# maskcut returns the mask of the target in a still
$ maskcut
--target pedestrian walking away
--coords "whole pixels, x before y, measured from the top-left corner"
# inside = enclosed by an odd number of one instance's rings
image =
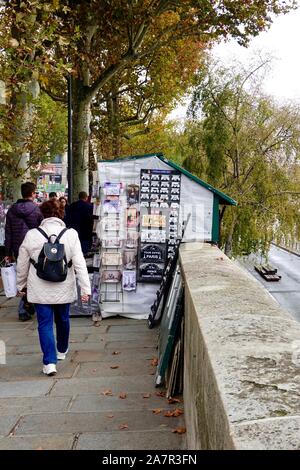
[[[33,202],[36,196],[36,185],[31,182],[26,182],[21,185],[21,189],[22,199],[19,199],[8,211],[6,216],[5,233],[5,261],[8,263],[12,262],[14,257],[17,261],[20,246],[22,243],[26,234],[29,230],[39,226],[43,218],[38,205],[34,202]],[[28,301],[25,294],[21,299],[18,310],[19,316],[19,320],[24,321],[30,320],[34,312],[34,307]]]
[[[90,280],[78,235],[74,229],[67,229],[62,219],[64,214],[61,204],[56,199],[51,199],[40,206],[44,219],[38,228],[28,231],[20,248],[17,266],[17,286],[20,296],[27,287],[28,300],[34,303],[37,314],[39,338],[43,356],[43,372],[48,375],[55,375],[57,360],[63,360],[68,352],[70,327],[69,316],[70,305],[77,297],[75,270],[81,290],[81,301],[87,301],[91,292]],[[54,336],[53,325],[53,319],[56,325],[56,342]],[[55,268],[59,268],[60,272]]]
[[[86,254],[90,249],[92,245],[93,219],[93,206],[88,201],[88,196],[86,192],[83,191],[79,193],[79,200],[71,204],[66,212],[66,223],[67,227],[73,228],[77,231],[80,240],[83,253]]]

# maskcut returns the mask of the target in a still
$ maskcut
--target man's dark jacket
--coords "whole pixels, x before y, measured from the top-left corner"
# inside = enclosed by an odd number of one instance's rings
[[[6,216],[5,231],[5,250],[6,256],[18,256],[19,248],[23,241],[28,230],[39,227],[43,217],[38,206],[33,201],[24,199],[20,199],[9,209]]]
[[[93,205],[83,200],[78,200],[70,205],[67,209],[66,214],[66,223],[67,227],[75,229],[78,233],[79,238],[81,243],[86,241],[91,243],[92,239],[93,223]]]

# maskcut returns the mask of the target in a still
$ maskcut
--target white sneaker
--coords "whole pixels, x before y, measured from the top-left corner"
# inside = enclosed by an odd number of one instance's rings
[[[47,364],[49,365],[44,365],[43,368],[43,373],[49,376],[52,376],[56,374],[57,372],[56,368],[56,364]]]
[[[58,352],[57,350],[57,359],[59,360],[63,360],[65,359],[68,352],[68,348],[67,351],[64,353]]]

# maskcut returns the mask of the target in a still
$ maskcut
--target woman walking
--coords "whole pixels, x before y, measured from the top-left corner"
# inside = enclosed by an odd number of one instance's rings
[[[70,325],[69,318],[70,305],[77,297],[75,270],[81,289],[81,301],[87,301],[91,292],[90,283],[85,260],[83,256],[77,232],[73,229],[67,229],[63,221],[64,211],[60,203],[56,199],[52,199],[39,206],[44,218],[38,229],[33,229],[28,231],[20,248],[17,264],[17,287],[21,296],[27,287],[27,295],[29,302],[34,303],[37,314],[39,338],[43,356],[43,373],[50,376],[56,374],[56,361],[65,359],[68,349]],[[56,253],[58,245],[56,243],[63,244],[66,261],[66,279],[60,282],[44,280],[39,272],[48,260],[47,250],[44,246],[48,236],[51,243],[55,242],[50,252]],[[53,317],[56,324],[56,345],[53,330]],[[44,252],[46,253],[42,267],[39,259]],[[59,242],[56,238],[60,235]]]

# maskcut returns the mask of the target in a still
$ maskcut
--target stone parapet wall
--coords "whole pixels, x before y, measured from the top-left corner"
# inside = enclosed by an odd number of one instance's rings
[[[218,248],[205,244],[191,243],[182,245],[180,256],[185,286],[185,347],[184,398],[187,429],[187,445],[189,449],[300,449],[300,324],[291,318],[253,277],[226,257]]]

